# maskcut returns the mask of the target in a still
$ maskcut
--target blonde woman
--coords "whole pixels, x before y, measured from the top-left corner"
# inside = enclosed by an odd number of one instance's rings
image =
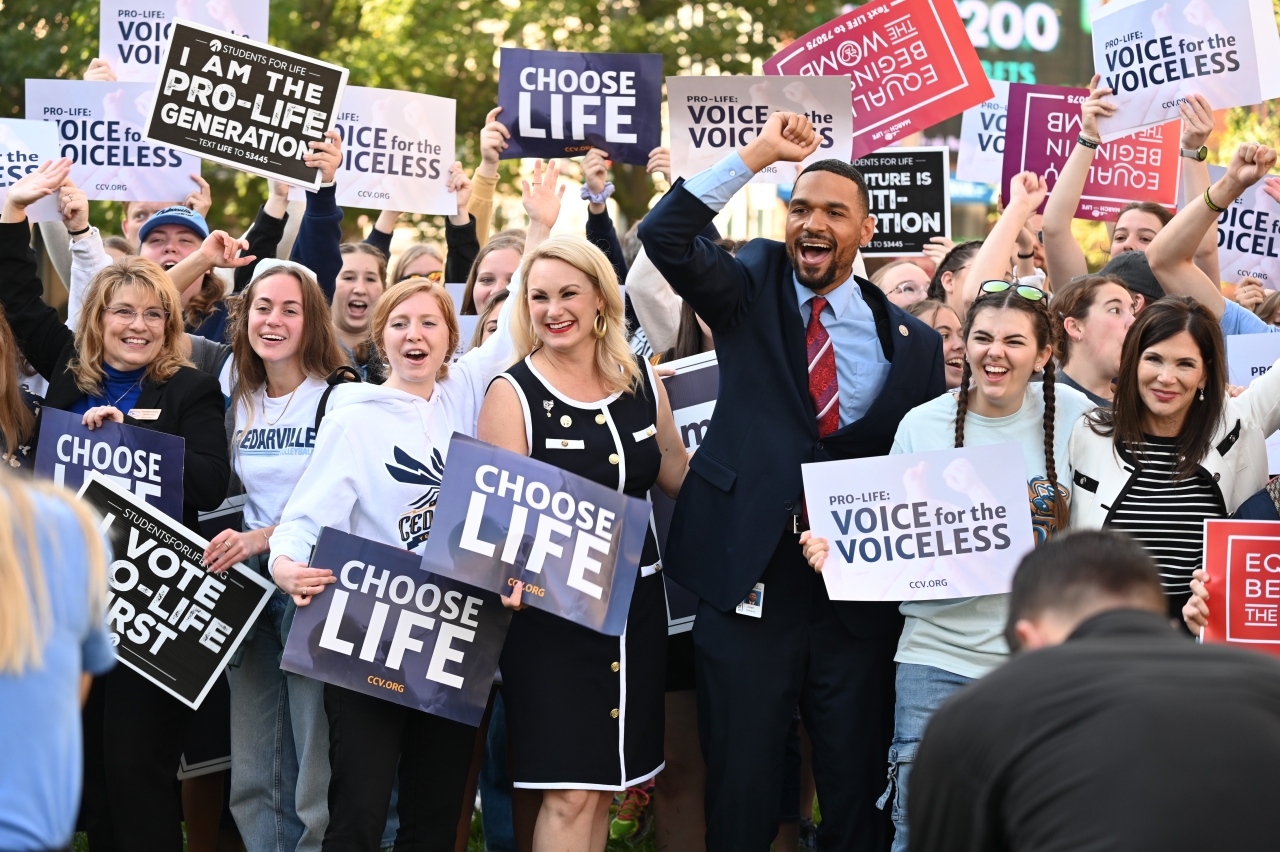
[[[108,266],[95,276],[87,291],[81,318],[74,333],[62,323],[55,309],[42,302],[43,285],[37,273],[24,208],[59,189],[70,170],[69,159],[46,163],[11,186],[0,217],[0,301],[24,356],[49,383],[45,406],[78,413],[91,430],[108,420],[181,436],[185,441],[182,522],[192,529],[198,525],[198,511],[214,509],[225,498],[229,477],[223,398],[217,380],[193,367],[184,355],[181,297],[158,264],[136,257]],[[101,776],[87,778],[85,798],[91,843],[126,849],[181,850],[181,813],[172,783],[193,711],[128,668],[120,667],[95,684],[86,716],[86,740],[90,766],[101,765]],[[155,412],[155,419],[138,420],[129,413],[141,408]]]
[[[581,236],[552,237],[525,255],[523,269],[525,294],[513,294],[512,338],[519,361],[493,383],[482,407],[479,430],[481,440],[556,466],[643,500],[655,483],[673,498],[679,491],[688,463],[663,387],[646,361],[630,352],[626,338],[623,300],[613,268],[602,252]],[[544,793],[532,838],[535,851],[605,849],[612,795],[653,777],[662,769],[666,630],[665,606],[655,539],[649,531],[623,637],[606,636],[539,609],[520,609],[513,618],[501,661],[512,757],[513,786]],[[519,590],[505,603],[519,606]],[[579,449],[560,449],[566,439]]]
[[[106,580],[105,553],[91,512],[52,487],[30,484],[0,472],[0,709],[0,755],[0,848],[8,850],[62,849],[70,847],[81,791],[82,752],[80,711],[92,677],[112,668],[115,657],[104,621]]]
[[[478,253],[468,275],[462,301],[460,315],[479,315],[496,292],[509,286],[512,276],[521,264],[521,258],[526,249],[525,238],[519,235],[498,233]]]

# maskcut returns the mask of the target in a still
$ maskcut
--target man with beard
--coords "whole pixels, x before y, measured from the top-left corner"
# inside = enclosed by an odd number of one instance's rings
[[[702,599],[694,625],[700,736],[707,763],[707,848],[713,852],[767,851],[778,827],[786,737],[797,703],[813,743],[814,773],[823,813],[821,849],[887,850],[893,832],[889,817],[875,806],[886,785],[886,762],[893,730],[895,649],[902,625],[896,602],[833,602],[802,556],[799,536],[806,526],[801,464],[887,454],[902,415],[946,390],[940,336],[887,300],[879,288],[851,272],[859,248],[871,241],[875,226],[863,177],[848,162],[828,159],[811,164],[798,177],[788,209],[785,243],[753,239],[734,257],[698,235],[728,199],[756,173],[778,161],[800,162],[822,142],[805,116],[776,112],[749,145],[684,183],[678,182],[641,224],[638,233],[653,264],[713,331],[719,360],[720,391],[712,421],[684,482],[667,542],[663,569]],[[762,583],[761,607],[741,611],[737,608]]]

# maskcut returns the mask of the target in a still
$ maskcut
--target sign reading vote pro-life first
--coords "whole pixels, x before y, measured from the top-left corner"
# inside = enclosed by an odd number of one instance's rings
[[[529,157],[553,158],[582,156],[593,147],[604,150],[613,161],[646,166],[650,151],[661,145],[662,58],[660,54],[592,53],[532,50],[502,47],[500,51],[499,119],[512,133],[502,159]]]
[[[512,614],[496,595],[450,578],[421,571],[420,558],[411,552],[324,527],[319,535],[310,564],[314,567],[331,569],[337,581],[296,611],[281,661],[281,669],[474,726],[482,719]]]
[[[1271,0],[1118,0],[1096,7],[1091,15],[1094,64],[1102,85],[1114,90],[1108,99],[1119,107],[1113,115],[1099,117],[1098,126],[1104,142],[1134,131],[1180,118],[1180,104],[1193,94],[1203,95],[1214,110],[1259,104],[1280,96],[1280,34]]]
[[[480,588],[510,594],[516,583],[523,583],[523,602],[602,633],[617,636],[623,633],[650,517],[650,504],[559,468],[455,433],[452,437],[432,531],[422,555],[422,568]],[[567,453],[582,450],[567,439],[561,448]]]
[[[923,255],[931,237],[951,237],[949,162],[950,151],[945,145],[940,147],[888,148],[853,162],[866,180],[870,212],[876,219],[874,238],[860,253],[869,256],[898,256]]]
[[[259,0],[100,0],[99,55],[109,63],[117,79],[123,81],[155,82],[164,59],[174,19],[182,18],[207,27],[262,42],[268,41],[269,3]]]
[[[58,130],[52,123],[17,119],[0,119],[0,205],[7,196],[9,187],[29,173],[37,170],[42,163],[59,157]],[[39,222],[62,219],[58,209],[59,197],[56,193],[37,201],[26,208],[26,216],[29,222]]]
[[[1021,448],[1015,443],[807,464],[802,468],[809,519],[814,535],[828,540],[831,548],[821,572],[832,600],[892,601],[941,599],[1007,593],[1020,558],[1035,546]]]
[[[793,184],[797,173],[814,161],[833,158],[849,162],[852,148],[852,115],[849,109],[849,79],[845,77],[679,76],[666,78],[671,131],[671,158],[673,177],[688,178],[714,165],[731,151],[742,149],[761,132],[770,115],[780,111],[807,115],[821,139],[818,149],[801,163],[773,163],[752,177],[754,183]]]
[[[1245,334],[1225,336],[1229,384],[1246,388],[1257,379],[1271,370],[1276,363],[1280,363],[1280,334]],[[1266,442],[1269,474],[1280,474],[1280,432],[1268,436]]]
[[[42,413],[40,434],[34,468],[35,475],[52,480],[57,485],[76,490],[93,474],[104,477],[123,490],[130,492],[172,518],[181,518],[184,492],[183,481],[185,442],[181,437],[107,420],[92,431],[82,424],[82,415],[46,407]]]
[[[322,141],[325,133],[332,128],[348,77],[347,69],[262,43],[183,21],[173,22],[169,48],[146,123],[145,138],[241,170],[311,189],[319,188],[321,173],[302,162],[311,141]]]
[[[113,560],[108,567],[107,624],[121,662],[189,707],[197,709],[256,620],[274,590],[270,582],[238,562],[224,573],[209,573],[201,564],[208,541],[99,475],[92,472],[78,493],[103,519],[101,529],[108,536]]]
[[[992,89],[953,0],[872,0],[800,37],[763,64],[763,70],[769,75],[847,76],[851,78],[854,131],[853,158],[858,158],[953,116],[992,97]]]
[[[54,123],[59,135],[59,154],[74,161],[70,178],[91,200],[114,201],[148,201],[185,198],[197,186],[189,176],[200,173],[201,159],[164,144],[155,144],[143,138],[143,132],[155,89],[150,83],[43,79],[27,79],[25,90],[26,118]]]

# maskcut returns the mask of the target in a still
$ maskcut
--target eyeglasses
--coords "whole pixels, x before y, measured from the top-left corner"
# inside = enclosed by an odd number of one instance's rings
[[[888,294],[900,293],[910,296],[921,294],[926,292],[926,287],[916,282],[903,282],[892,289]]]
[[[1041,289],[1027,285],[1016,285],[1010,282],[1001,280],[990,280],[982,283],[980,289],[981,293],[1000,293],[1012,289],[1020,296],[1028,300],[1037,302],[1045,299],[1046,293]]]
[[[146,325],[162,325],[170,316],[169,312],[158,309],[147,309],[140,312],[126,307],[105,307],[103,311],[123,323],[131,323],[140,315]]]

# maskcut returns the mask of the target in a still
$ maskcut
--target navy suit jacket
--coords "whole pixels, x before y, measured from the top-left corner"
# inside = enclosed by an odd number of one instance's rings
[[[640,223],[639,236],[652,263],[713,331],[719,364],[719,395],[710,425],[692,460],[676,506],[662,565],[671,577],[720,611],[729,611],[742,601],[764,572],[793,516],[801,511],[802,486],[801,464],[888,454],[900,420],[911,409],[946,392],[941,338],[934,330],[888,301],[877,286],[858,278],[862,294],[874,313],[879,340],[891,367],[883,388],[863,418],[824,438],[819,438],[815,410],[809,395],[804,324],[797,301],[792,268],[783,243],[762,239],[751,240],[735,257],[698,235],[716,213],[678,183]],[[901,628],[896,603],[836,603],[844,623],[858,636],[881,635]]]

